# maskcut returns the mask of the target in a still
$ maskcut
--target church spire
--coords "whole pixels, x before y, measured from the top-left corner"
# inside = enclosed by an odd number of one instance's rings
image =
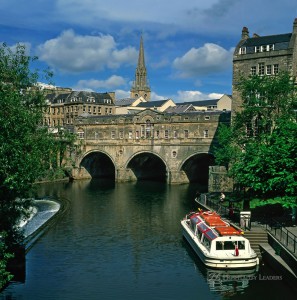
[[[141,34],[140,44],[139,53],[138,62],[138,66],[136,67],[141,68],[147,69],[145,67],[144,53],[143,40],[143,39],[142,35]]]
[[[141,34],[140,43],[139,54],[138,58],[138,62],[135,74],[135,80],[131,89],[130,94],[132,98],[137,98],[141,96],[147,100],[148,102],[150,99],[150,95],[151,93],[150,88],[147,81],[147,73],[145,63],[144,53],[143,38]]]

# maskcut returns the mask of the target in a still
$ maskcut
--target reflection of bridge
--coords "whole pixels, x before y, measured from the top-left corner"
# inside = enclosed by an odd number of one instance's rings
[[[76,119],[75,130],[79,138],[80,151],[73,155],[75,162],[75,167],[72,172],[73,178],[109,177],[119,181],[132,181],[150,179],[167,181],[169,183],[177,183],[198,182],[203,185],[207,185],[209,166],[214,164],[213,147],[216,142],[216,134],[219,123],[230,123],[230,112],[214,111],[192,112],[176,114],[162,113],[148,109],[135,114],[129,115],[89,116]]]

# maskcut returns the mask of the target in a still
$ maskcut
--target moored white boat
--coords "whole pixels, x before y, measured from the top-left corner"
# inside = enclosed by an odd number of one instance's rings
[[[225,269],[246,268],[252,268],[259,264],[259,260],[256,253],[251,247],[248,239],[243,236],[243,232],[234,227],[229,223],[221,218],[216,212],[199,210],[199,211],[188,214],[181,222],[183,230],[183,235],[188,242],[199,257],[206,266],[213,268]]]

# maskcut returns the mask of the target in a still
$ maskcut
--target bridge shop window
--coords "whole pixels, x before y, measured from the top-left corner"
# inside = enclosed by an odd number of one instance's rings
[[[128,137],[130,139],[132,139],[133,136],[132,131],[133,130],[129,130]]]
[[[116,135],[115,131],[111,131],[111,139],[115,139],[115,135]]]
[[[178,151],[174,150],[172,152],[172,156],[171,154],[172,158],[176,158],[177,156],[177,152]]]
[[[184,138],[188,138],[189,136],[189,130],[184,130]]]
[[[85,134],[83,129],[79,128],[77,132],[78,138],[79,139],[84,139],[85,138]]]
[[[208,138],[209,136],[209,131],[208,130],[204,130],[204,138]]]
[[[150,138],[151,137],[151,133],[152,131],[153,125],[152,125],[150,120],[146,120],[145,129],[145,136],[146,138]]]
[[[135,133],[135,138],[138,139],[139,139],[140,135],[139,137],[139,133],[138,129]]]
[[[174,139],[178,138],[178,132],[179,131],[175,130],[173,132],[173,138],[176,138]]]
[[[160,136],[160,131],[158,130],[156,130],[155,132],[155,136],[158,140]]]
[[[144,138],[145,128],[145,126],[143,125],[141,125],[141,137]]]
[[[164,133],[164,138],[167,139],[169,138],[169,130],[165,130]]]
[[[119,133],[119,138],[122,139],[124,138],[124,134],[123,130],[120,130]]]

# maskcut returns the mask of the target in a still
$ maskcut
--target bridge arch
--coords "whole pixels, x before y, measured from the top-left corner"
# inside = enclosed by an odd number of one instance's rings
[[[188,178],[189,182],[194,183],[198,183],[202,190],[207,190],[208,185],[209,171],[209,166],[214,165],[215,160],[213,154],[209,153],[195,153],[188,157],[182,161],[179,167],[179,170],[184,172]]]
[[[116,170],[114,161],[110,155],[104,151],[98,150],[93,150],[84,154],[82,158],[79,166],[84,168],[90,175],[93,178],[106,178],[115,179],[115,170]]]
[[[141,151],[136,153],[135,153],[128,159],[126,164],[126,168],[131,170],[134,174],[137,180],[146,180],[163,181],[167,181],[168,177],[168,167],[164,159],[157,154],[153,152],[149,151]]]

